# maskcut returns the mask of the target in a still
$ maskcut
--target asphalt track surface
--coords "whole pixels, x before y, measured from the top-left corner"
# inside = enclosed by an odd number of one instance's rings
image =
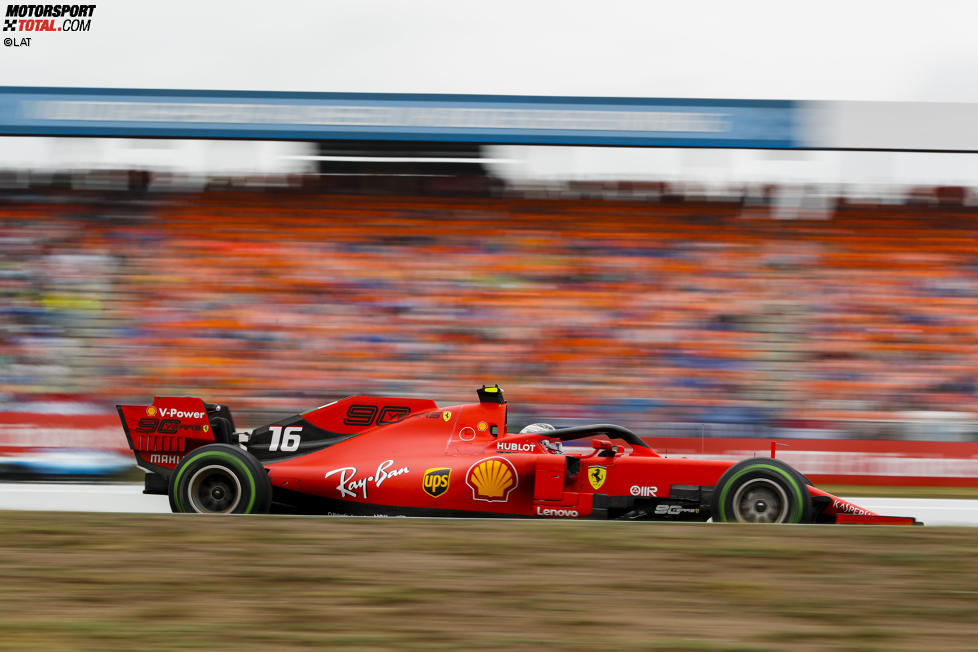
[[[138,514],[170,513],[168,499],[164,496],[142,494],[142,484],[130,483],[0,483],[0,510],[140,513]],[[978,499],[932,499],[860,497],[850,499],[853,503],[880,514],[899,516],[913,516],[926,525],[978,527]]]

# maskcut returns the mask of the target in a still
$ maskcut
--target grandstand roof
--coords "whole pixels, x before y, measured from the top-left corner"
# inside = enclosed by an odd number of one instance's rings
[[[793,102],[780,101],[461,95],[336,93],[14,87],[0,87],[0,133],[7,135],[49,135],[306,140],[412,140],[546,144],[787,148],[795,145]]]
[[[0,135],[44,135],[287,140],[387,140],[527,144],[731,148],[888,150],[897,151],[978,152],[978,104],[902,102],[829,102],[766,100],[431,94],[331,93],[32,87],[0,87]]]

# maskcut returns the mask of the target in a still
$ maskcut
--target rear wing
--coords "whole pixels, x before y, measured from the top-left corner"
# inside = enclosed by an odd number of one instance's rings
[[[155,397],[152,404],[147,406],[118,405],[117,409],[130,447],[135,457],[137,466],[147,471],[159,474],[167,479],[172,471],[189,451],[210,443],[234,443],[234,424],[229,410],[226,406],[207,403],[196,397]]]

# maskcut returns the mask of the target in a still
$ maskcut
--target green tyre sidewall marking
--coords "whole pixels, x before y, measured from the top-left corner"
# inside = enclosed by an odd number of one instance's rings
[[[180,483],[182,475],[190,465],[199,460],[211,457],[226,461],[244,473],[248,480],[250,491],[250,496],[246,509],[244,513],[251,513],[254,503],[256,495],[256,490],[254,478],[252,474],[245,464],[239,459],[227,453],[220,451],[206,451],[190,458],[177,475],[174,481],[175,492],[174,493],[174,500],[177,506],[179,512],[184,512],[180,494]]]
[[[789,522],[794,523],[800,522],[802,511],[802,492],[796,481],[788,471],[779,467],[768,464],[754,464],[746,467],[729,479],[721,491],[720,498],[718,502],[721,519],[727,523],[727,516],[725,512],[726,500],[729,490],[736,480],[745,474],[760,470],[766,470],[773,471],[785,478],[794,492],[795,503],[789,515]]]

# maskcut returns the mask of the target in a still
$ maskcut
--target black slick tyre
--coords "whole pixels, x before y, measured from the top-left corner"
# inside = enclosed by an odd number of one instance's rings
[[[272,488],[266,472],[258,460],[238,447],[226,444],[211,444],[194,450],[187,455],[176,468],[170,478],[168,493],[171,510],[177,513],[234,514],[267,513],[271,504]]]
[[[784,462],[771,458],[753,458],[736,463],[722,475],[713,492],[712,515],[714,522],[788,523],[812,523],[813,511],[810,494],[804,476]]]

